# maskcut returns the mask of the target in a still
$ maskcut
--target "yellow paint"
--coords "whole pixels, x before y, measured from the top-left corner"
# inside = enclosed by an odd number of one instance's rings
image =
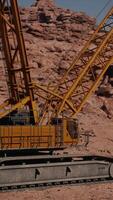
[[[64,146],[67,144],[71,144],[76,143],[79,141],[76,139],[72,139],[68,132],[66,128],[66,122],[62,124],[64,125],[55,126],[51,125],[43,126],[20,126],[0,126],[0,149],[6,149],[17,148],[15,149],[24,148],[28,148],[49,147],[53,147]]]

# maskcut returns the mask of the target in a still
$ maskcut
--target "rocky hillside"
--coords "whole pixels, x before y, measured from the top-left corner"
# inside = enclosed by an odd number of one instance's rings
[[[79,51],[82,47],[84,43],[88,40],[89,36],[92,32],[95,26],[95,19],[88,16],[82,12],[74,12],[68,9],[58,8],[53,2],[53,0],[37,0],[32,7],[24,8],[20,8],[21,20],[25,38],[26,48],[30,66],[32,71],[32,78],[45,83],[55,79],[60,75],[62,75],[62,70],[66,70],[68,68],[74,57]],[[1,75],[0,88],[1,94],[0,92],[1,101],[7,97],[6,91],[7,86],[6,85],[2,66],[4,66],[1,58],[0,63],[0,68],[1,66],[0,75]],[[4,81],[4,86],[3,84]]]
[[[65,9],[56,7],[52,0],[37,0],[32,7],[24,8],[20,8],[21,20],[26,44],[26,48],[29,61],[29,65],[31,66],[32,74],[32,78],[39,81],[46,82],[53,80],[57,77],[62,74],[62,69],[67,69],[72,61],[74,57],[82,47],[92,32],[95,26],[95,19],[88,16],[86,14],[81,12],[79,13],[68,10],[70,9]],[[7,87],[5,83],[5,79],[4,75],[3,70],[2,56],[0,54],[0,68],[1,66],[0,75],[1,75],[0,88],[1,93],[0,94],[1,100],[7,97],[6,90]],[[4,81],[4,86],[3,84]]]
[[[82,12],[78,13],[71,11],[68,9],[64,9],[56,7],[52,0],[38,0],[31,8],[27,8],[21,9],[21,18],[25,37],[27,52],[29,58],[29,62],[33,69],[32,77],[40,81],[48,82],[49,80],[54,79],[59,74],[58,72],[63,69],[67,69],[72,60],[77,52],[81,49],[83,45],[86,41],[94,28],[95,24],[95,19],[87,16],[86,14]],[[35,69],[35,74],[34,72]]]

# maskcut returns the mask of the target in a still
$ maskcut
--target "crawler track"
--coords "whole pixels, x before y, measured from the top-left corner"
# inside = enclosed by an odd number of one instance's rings
[[[32,188],[45,189],[54,187],[63,186],[67,186],[65,185],[70,186],[68,185],[75,186],[84,185],[99,184],[105,184],[109,183],[113,184],[113,179],[111,178],[97,178],[93,179],[89,179],[85,180],[87,179],[77,180],[72,180],[64,181],[66,180],[62,181],[64,180],[51,182],[45,183],[47,182],[39,183],[31,183],[27,184],[29,183],[20,184],[22,183],[10,185],[0,187],[0,192],[5,192],[17,190],[20,191],[24,189],[34,189]]]
[[[41,156],[40,154],[37,155],[33,153],[33,155],[20,155],[16,156],[16,154],[10,155],[12,154],[8,154],[9,156],[8,157],[4,157],[4,156],[0,158],[0,190],[2,191],[7,190],[27,188],[38,187],[38,188],[43,187],[50,187],[58,185],[83,184],[100,183],[109,183],[107,182],[113,183],[113,158],[107,157],[87,155],[89,156],[83,156],[61,155],[50,155],[50,153],[46,154],[41,152]]]

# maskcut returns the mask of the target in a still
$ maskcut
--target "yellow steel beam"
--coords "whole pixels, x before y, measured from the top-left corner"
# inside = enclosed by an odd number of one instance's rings
[[[104,47],[108,41],[111,36],[113,36],[113,28],[106,37],[104,41],[103,41],[101,45],[97,50],[94,55],[89,61],[87,65],[85,66],[83,71],[82,72],[78,77],[77,80],[75,80],[73,84],[68,90],[62,102],[58,111],[58,114],[62,111],[65,103],[67,99],[71,96],[73,92],[76,88],[77,86],[80,82],[83,76],[84,76],[88,69],[90,67],[97,57],[99,55],[100,51],[102,51]]]
[[[88,93],[84,98],[76,112],[72,115],[72,118],[75,118],[78,113],[79,113],[86,102],[93,92],[95,91],[99,84],[102,78],[106,71],[109,67],[112,63],[113,65],[113,58],[112,56],[111,60],[109,60],[107,64],[102,71],[100,75],[96,80],[92,87],[90,89]]]
[[[1,104],[0,105],[0,110],[5,108],[5,107],[9,105],[9,100],[7,100]]]
[[[21,102],[21,98],[29,96],[30,97],[30,101],[28,103],[30,113],[31,121],[32,124],[35,124],[38,120],[36,113],[36,107],[34,99],[34,95],[31,78],[30,71],[30,69],[28,65],[28,61],[26,51],[24,39],[22,29],[18,5],[18,1],[17,0],[11,1],[13,0],[0,0],[0,36],[2,40],[3,50],[5,57],[5,63],[6,61],[5,69],[8,82],[8,86],[10,97],[11,101],[12,99],[12,104],[16,106],[18,104],[17,103]],[[22,83],[23,87],[23,88],[20,89],[19,84],[20,83]],[[10,38],[11,32],[13,37],[11,38],[13,39],[10,43]],[[11,47],[13,41],[14,48],[13,51]],[[8,11],[6,14],[6,6]],[[17,64],[17,59],[18,61],[18,67]],[[9,29],[10,27],[10,31],[9,33]]]
[[[113,31],[112,25],[113,21],[113,6],[99,25],[94,33],[77,56],[76,57],[67,71],[63,76],[56,86],[53,85],[53,90],[49,89],[39,88],[43,90],[41,96],[44,92],[48,94],[47,97],[44,93],[44,98],[46,99],[46,103],[43,101],[44,108],[42,112],[42,116],[44,116],[49,107],[49,105],[53,103],[54,107],[52,108],[51,106],[51,116],[53,116],[57,110],[56,116],[57,115],[66,114],[62,111],[68,111],[67,117],[73,116],[80,111],[82,107],[86,100],[86,98],[84,97],[91,95],[92,87],[95,85],[95,88],[99,85],[95,83],[96,77],[93,72],[94,66],[98,65],[100,69],[104,70],[104,66],[107,66],[106,71],[108,67],[106,61],[107,54],[108,52],[108,60],[110,61],[112,56],[110,56],[108,48],[113,44],[113,42],[109,41],[112,37]],[[92,74],[93,78],[91,85],[90,83],[90,74]],[[87,80],[86,84],[83,82]],[[102,78],[100,74],[100,78],[99,80]],[[89,87],[88,89],[87,85],[88,83]],[[111,49],[111,53],[113,53],[112,51]]]
[[[42,86],[37,83],[33,83],[34,87],[36,87],[49,94],[53,95],[53,96],[58,98],[59,100],[63,100],[63,96],[60,95],[55,92],[48,89],[44,86]],[[67,100],[66,99],[66,104],[74,111],[72,112],[76,112],[76,108],[73,107],[72,103]]]
[[[11,107],[11,109],[9,109],[6,111],[2,113],[0,113],[0,119],[1,119],[8,115],[14,111],[18,109],[20,109],[24,107],[30,100],[30,97],[26,97],[23,99],[18,103]]]
[[[73,68],[75,65],[77,63],[84,53],[85,52],[86,52],[89,47],[89,46],[91,43],[99,33],[100,32],[102,28],[105,24],[108,19],[113,13],[113,6],[108,12],[106,16],[104,18],[100,23],[99,25],[92,35],[86,43],[82,49],[74,59],[72,63],[64,75],[61,80],[61,83],[64,82],[69,74],[69,73]]]
[[[0,36],[2,41],[2,45],[5,58],[6,65],[8,76],[7,78],[9,83],[8,86],[10,97],[11,98],[12,96],[13,101],[16,102],[18,101],[18,90],[17,83],[16,79],[15,74],[12,74],[12,69],[14,69],[14,66],[12,62],[12,55],[10,45],[8,32],[7,25],[7,21],[5,15],[5,4],[6,2],[5,0],[4,3],[5,2],[4,4],[1,0],[0,2]]]

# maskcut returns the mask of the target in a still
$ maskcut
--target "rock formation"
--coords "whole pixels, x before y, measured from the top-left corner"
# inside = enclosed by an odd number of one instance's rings
[[[89,36],[92,32],[95,26],[95,19],[88,16],[82,12],[74,12],[70,10],[56,7],[53,0],[37,0],[32,7],[26,8],[20,8],[21,19],[23,28],[26,46],[27,53],[30,67],[31,67],[33,80],[38,80],[45,83],[45,82],[54,81],[54,79],[62,74],[64,70],[68,68],[74,57],[79,51],[82,47],[84,43],[88,40]],[[0,84],[2,95],[1,100],[4,99],[3,93],[6,98],[6,85]],[[0,60],[0,67],[4,64]],[[6,78],[1,74],[3,80]],[[1,72],[2,73],[3,69]]]
[[[84,12],[77,13],[69,10],[70,9],[65,9],[56,7],[52,0],[39,0],[30,8],[21,9],[21,18],[26,42],[27,52],[29,58],[30,64],[36,72],[32,74],[34,78],[45,81],[50,81],[63,72],[69,66],[73,59],[76,53],[81,49],[83,45],[88,39],[90,34],[92,33],[95,26],[95,19],[87,16]],[[48,79],[49,76],[49,80]]]

